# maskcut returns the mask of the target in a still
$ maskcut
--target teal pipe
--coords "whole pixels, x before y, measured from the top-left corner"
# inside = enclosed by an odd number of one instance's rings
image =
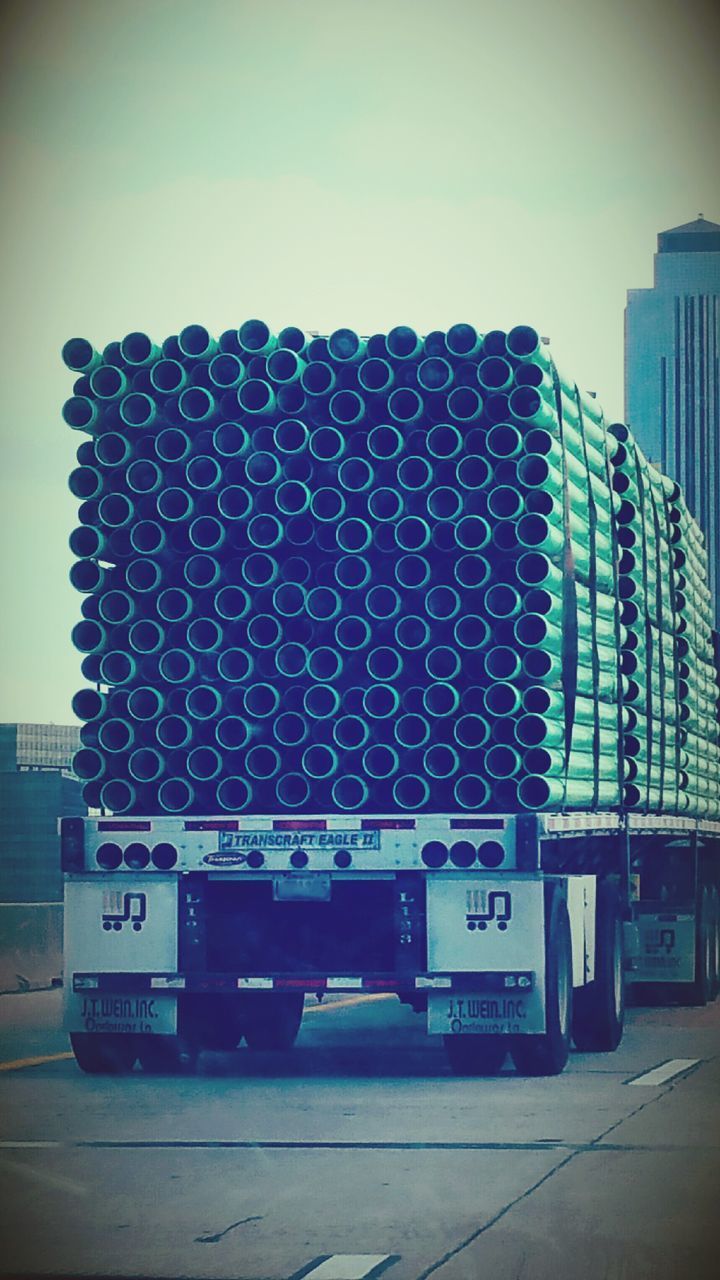
[[[131,722],[124,718],[118,717],[110,717],[101,724],[98,731],[98,743],[103,750],[112,754],[128,751],[133,745],[135,737],[135,731]]]
[[[361,588],[369,582],[371,575],[371,569],[369,561],[364,557],[357,555],[347,555],[340,558],[334,566],[335,579],[340,587],[344,590],[352,590]]]
[[[404,503],[402,495],[396,488],[380,487],[373,490],[368,499],[368,510],[371,517],[377,522],[394,521],[399,520],[404,510]]]
[[[315,490],[310,500],[310,511],[317,520],[326,523],[333,523],[343,518],[346,508],[346,499],[340,490],[329,486],[325,486]]]
[[[395,535],[397,544],[400,549],[411,552],[421,551],[429,544],[431,536],[430,526],[426,521],[416,516],[406,516],[399,520],[395,528]]]
[[[112,401],[121,397],[126,393],[128,386],[128,380],[124,372],[115,366],[101,364],[90,374],[90,390],[97,399],[103,401]]]
[[[505,392],[513,385],[514,373],[512,365],[503,356],[490,356],[483,359],[478,366],[477,371],[478,383],[483,390],[489,393]]]
[[[397,752],[387,744],[381,743],[376,743],[366,748],[363,753],[362,760],[363,773],[368,777],[378,781],[382,781],[395,775],[399,767],[399,757]]]
[[[241,812],[246,809],[251,801],[253,793],[250,784],[244,777],[234,775],[223,778],[219,781],[216,788],[216,798],[218,807],[225,812],[236,813]]]
[[[513,417],[524,423],[529,423],[535,426],[548,427],[554,425],[557,419],[556,411],[552,404],[545,400],[538,390],[533,387],[521,386],[515,388],[510,395],[510,412]]]
[[[520,709],[522,702],[522,695],[516,686],[507,681],[497,681],[490,685],[485,691],[483,699],[486,712],[491,716],[495,717],[515,714]]]
[[[372,485],[374,478],[374,472],[372,467],[366,459],[359,457],[349,457],[342,461],[338,469],[338,482],[342,488],[351,493],[361,492],[368,489]]]
[[[62,360],[68,368],[77,373],[88,375],[102,362],[102,355],[97,352],[89,341],[83,338],[71,338],[65,342],[62,348]]]
[[[259,515],[253,517],[248,524],[247,533],[248,540],[252,546],[260,548],[271,549],[279,545],[283,538],[283,527],[278,518],[272,515]]]
[[[334,331],[327,339],[328,350],[331,358],[339,363],[357,363],[363,360],[366,348],[366,344],[355,331],[347,328],[341,328]]]
[[[160,656],[158,662],[159,671],[162,678],[170,684],[184,684],[191,679],[195,672],[196,666],[195,658],[184,649],[176,648],[171,648],[164,651]]]
[[[69,575],[72,586],[81,593],[95,593],[101,590],[107,578],[107,571],[93,559],[80,559],[71,566]]]
[[[340,811],[349,811],[356,810],[365,806],[369,794],[367,786],[363,780],[356,775],[345,775],[332,782],[331,794],[333,803]]]
[[[484,768],[490,777],[497,780],[505,779],[514,777],[519,773],[522,766],[522,758],[519,752],[506,744],[495,744],[486,751],[484,762]]]
[[[214,356],[218,349],[217,341],[211,337],[208,331],[204,326],[197,324],[191,324],[182,329],[177,340],[180,351],[186,358],[194,361],[207,362]]]
[[[483,338],[472,325],[464,323],[458,323],[451,326],[445,337],[446,346],[451,355],[465,359],[471,359],[481,352],[483,344]]]
[[[107,542],[102,532],[93,526],[82,525],[73,530],[69,539],[69,547],[73,554],[81,559],[88,559],[100,555],[106,550]]]
[[[453,370],[451,364],[444,358],[437,356],[430,356],[419,364],[417,371],[418,384],[423,390],[433,393],[437,393],[448,390],[452,386],[453,378]]]
[[[86,396],[76,395],[66,401],[62,410],[62,416],[66,424],[75,430],[91,432],[98,423],[99,417],[99,410],[97,404]]]
[[[105,715],[108,704],[108,697],[97,689],[85,688],[74,693],[71,704],[74,715],[78,718],[87,722],[96,720]]]
[[[110,625],[121,625],[130,621],[136,613],[136,602],[128,592],[118,589],[113,589],[102,594],[98,602],[98,612],[102,621]]]
[[[426,439],[425,446],[429,455],[436,460],[450,459],[458,455],[463,450],[463,437],[458,427],[451,424],[438,423],[429,430]]]
[[[318,586],[313,588],[307,593],[305,606],[308,616],[315,621],[322,622],[329,621],[339,616],[342,606],[342,599],[338,592],[329,587]]]
[[[113,650],[104,654],[100,661],[100,679],[102,683],[109,685],[118,685],[127,683],[135,677],[137,670],[137,663],[134,657],[121,650]]]
[[[72,772],[83,781],[94,781],[104,776],[107,767],[105,759],[101,752],[89,747],[81,747],[72,757]]]
[[[303,696],[303,708],[306,714],[313,720],[321,720],[333,718],[340,707],[340,695],[337,690],[330,685],[325,683],[308,686]]]
[[[454,714],[460,704],[460,697],[458,691],[451,685],[445,682],[434,682],[426,687],[423,692],[423,707],[428,715],[435,718],[442,718]]]
[[[147,618],[133,622],[130,628],[128,638],[129,646],[134,653],[145,655],[150,655],[158,652],[165,643],[165,631],[159,624],[152,619]]]
[[[459,593],[452,587],[441,585],[429,589],[425,594],[424,603],[425,610],[429,617],[437,621],[446,621],[456,617],[460,611],[461,605],[461,599]]]
[[[192,725],[187,717],[177,714],[163,715],[158,721],[155,732],[158,743],[168,751],[178,750],[188,746],[192,737]]]
[[[159,358],[161,354],[160,350],[144,332],[135,331],[126,335],[120,342],[120,356],[125,363],[136,369],[147,367]]]
[[[280,703],[280,694],[276,687],[265,682],[258,682],[251,685],[246,689],[244,697],[244,705],[245,711],[250,720],[264,719],[274,715]]]
[[[128,772],[133,780],[142,783],[151,783],[157,781],[163,774],[165,767],[165,763],[161,754],[153,748],[141,747],[131,753],[128,762]]]
[[[464,614],[455,621],[453,632],[455,643],[464,650],[473,650],[485,647],[490,639],[491,633],[488,621],[478,615]]]
[[[396,714],[400,705],[400,697],[398,692],[393,686],[383,683],[374,683],[365,689],[362,696],[362,703],[365,714],[371,720],[381,720],[390,718]]]
[[[394,726],[395,737],[400,746],[409,749],[423,746],[428,742],[430,735],[430,722],[425,716],[415,713],[406,713],[399,718]]]
[[[460,757],[454,748],[445,744],[439,743],[428,747],[423,756],[423,768],[428,777],[438,781],[444,780],[456,774],[460,766]]]
[[[238,330],[238,343],[242,351],[251,356],[267,356],[277,346],[277,339],[265,322],[257,319],[251,319],[244,322]]]
[[[98,653],[107,645],[107,631],[99,622],[92,619],[84,619],[74,625],[71,634],[72,644],[82,653]]]
[[[483,455],[469,454],[460,459],[457,464],[457,482],[462,489],[469,490],[481,490],[487,487],[493,477],[493,471],[488,461]]]
[[[242,520],[247,517],[253,506],[253,500],[249,491],[241,485],[229,485],[219,491],[218,496],[218,511],[223,518],[231,521]]]
[[[93,443],[93,448],[98,464],[102,466],[121,466],[129,460],[132,451],[130,443],[125,437],[118,432],[107,431],[96,437]]]
[[[178,400],[178,407],[181,417],[192,424],[207,422],[213,417],[217,408],[217,403],[211,391],[204,386],[191,386],[184,389],[181,393]]]
[[[157,406],[152,397],[142,392],[132,392],[121,399],[119,409],[120,417],[125,426],[132,428],[145,429],[153,425],[157,416]]]
[[[399,325],[390,330],[385,339],[385,345],[390,359],[400,361],[415,361],[422,351],[423,342],[412,327],[404,325]]]
[[[416,615],[406,614],[396,622],[394,633],[396,642],[404,651],[414,651],[422,648],[430,641],[430,627],[426,620]]]
[[[520,655],[515,649],[505,645],[496,645],[487,652],[484,657],[484,666],[487,676],[493,681],[513,681],[520,673],[522,665]]]
[[[367,522],[355,517],[343,519],[338,526],[336,534],[337,544],[342,551],[349,553],[361,553],[371,545],[372,539],[372,531],[370,526]]]
[[[178,813],[186,811],[193,803],[195,794],[194,789],[184,777],[171,777],[164,780],[160,785],[158,791],[158,804],[161,811],[172,813]]]
[[[483,716],[476,713],[465,713],[453,722],[453,736],[460,747],[466,750],[472,750],[485,746],[490,736],[490,726],[488,720]]]
[[[516,619],[514,626],[514,635],[519,643],[527,647],[539,647],[546,646],[556,653],[561,652],[562,644],[562,633],[560,629],[543,616],[535,613],[527,613]]]
[[[150,722],[161,716],[165,706],[165,695],[157,688],[150,686],[141,686],[129,691],[127,705],[128,714],[135,720],[143,722]]]
[[[305,365],[301,372],[300,381],[303,391],[311,397],[328,396],[335,390],[337,382],[336,374],[331,365],[322,360],[315,360]]]
[[[424,410],[424,403],[421,395],[411,387],[399,387],[392,391],[388,399],[387,408],[390,417],[396,422],[404,426],[415,423],[422,417]]]
[[[281,807],[298,808],[305,805],[310,797],[310,786],[306,777],[302,773],[293,772],[280,775],[275,785],[275,790],[278,802]]]
[[[240,384],[237,391],[237,399],[240,409],[246,414],[271,415],[276,405],[275,393],[270,383],[260,378],[250,377]]]
[[[223,458],[229,459],[244,456],[250,448],[250,437],[248,431],[240,424],[233,421],[228,421],[220,424],[213,432],[212,438],[214,451]]]
[[[330,426],[321,426],[314,429],[309,437],[309,447],[311,455],[317,460],[324,463],[335,463],[340,459],[345,451],[346,445],[345,440],[340,431]]]
[[[274,588],[272,598],[274,610],[282,617],[287,618],[298,616],[305,611],[307,595],[305,588],[296,582],[285,582]]]
[[[335,638],[339,647],[346,651],[355,651],[365,647],[371,639],[371,629],[366,619],[357,615],[347,614],[338,621],[335,627]]]
[[[293,383],[301,377],[303,370],[307,367],[305,362],[296,351],[288,348],[277,347],[267,358],[267,374],[271,381],[277,384],[284,385]]]
[[[481,416],[483,409],[483,399],[478,390],[469,386],[459,386],[450,391],[447,398],[447,410],[450,417],[455,421],[464,425],[478,420]]]
[[[488,509],[491,515],[497,520],[507,519],[512,520],[518,519],[525,510],[525,500],[521,491],[510,485],[498,485],[490,489],[488,496]]]
[[[431,574],[430,562],[428,558],[415,554],[404,554],[396,561],[394,567],[394,575],[399,585],[405,589],[411,590],[423,587],[429,582]]]
[[[323,780],[331,777],[337,773],[339,765],[339,757],[337,752],[326,744],[316,743],[305,749],[302,756],[302,770],[310,778],[316,780]]]
[[[507,335],[506,342],[507,350],[511,357],[523,362],[532,361],[542,367],[549,367],[550,359],[547,347],[542,344],[537,330],[528,325],[517,325]]]
[[[304,645],[294,642],[283,643],[277,650],[275,657],[276,664],[279,674],[288,678],[297,678],[303,675],[308,666],[309,656],[308,650]]]
[[[468,515],[461,518],[455,527],[455,539],[458,545],[465,550],[472,551],[480,551],[489,543],[491,534],[490,525],[481,515]]]
[[[221,751],[235,751],[247,745],[251,738],[252,732],[250,724],[240,716],[235,714],[231,714],[222,717],[215,726],[215,738]]]
[[[483,587],[487,582],[491,573],[491,565],[489,560],[484,556],[473,554],[467,554],[460,557],[456,562],[454,568],[454,575],[458,585],[467,590],[473,590]]]
[[[358,381],[361,388],[371,394],[381,394],[389,392],[394,382],[394,370],[387,360],[376,357],[372,357],[363,361],[358,370]]]
[[[171,358],[157,360],[150,369],[149,374],[151,386],[157,392],[163,395],[178,396],[187,384],[187,371],[179,361]]]
[[[126,781],[119,779],[112,779],[102,785],[100,793],[100,807],[116,814],[120,814],[128,811],[134,806],[137,794],[136,788]]]
[[[367,656],[366,665],[369,676],[375,681],[384,682],[391,682],[400,678],[403,670],[403,660],[399,652],[391,646],[385,645],[374,648]]]
[[[404,774],[393,783],[393,800],[399,809],[413,811],[421,808],[428,802],[430,795],[430,788],[426,779],[417,774]]]
[[[329,406],[329,413],[334,422],[345,427],[357,425],[364,419],[366,412],[366,404],[363,396],[352,390],[347,389],[337,391],[330,397]]]
[[[458,807],[462,809],[473,810],[481,809],[487,806],[491,793],[489,784],[483,777],[473,774],[465,774],[456,781],[454,787],[454,797]]]
[[[528,551],[519,556],[516,565],[516,573],[520,582],[527,586],[545,586],[556,591],[562,591],[563,575],[559,567],[552,562],[549,557],[540,552]]]
[[[549,522],[547,518],[536,514],[524,514],[517,523],[517,538],[521,545],[544,553],[550,556],[557,556],[564,552],[565,542],[563,532]]]
[[[333,738],[337,746],[342,750],[356,750],[362,748],[367,743],[370,733],[367,721],[362,717],[355,715],[343,715],[335,724],[333,728]]]
[[[508,423],[497,423],[488,430],[486,441],[486,447],[489,454],[494,458],[500,460],[517,458],[522,452],[524,443],[523,435],[517,427]]]
[[[242,576],[249,587],[256,589],[272,585],[278,576],[279,566],[276,559],[265,552],[254,552],[242,558]]]

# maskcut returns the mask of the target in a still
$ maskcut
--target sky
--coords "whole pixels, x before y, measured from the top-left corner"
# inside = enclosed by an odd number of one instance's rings
[[[596,391],[610,418],[622,417],[623,312],[626,289],[650,286],[657,232],[698,216],[720,221],[720,93],[716,76],[720,10],[704,0],[398,0],[251,0],[6,0],[0,12],[0,140],[4,177],[0,199],[0,589],[1,613],[0,720],[71,722],[70,697],[83,682],[69,636],[80,604],[68,581],[75,504],[65,484],[80,438],[59,417],[73,381],[58,354],[68,336],[88,336],[98,348],[138,328],[159,340],[196,321],[217,333],[252,316],[326,333],[343,324],[370,333],[404,322],[423,332],[467,319],[481,330],[529,322],[550,338],[557,361],[579,384]]]

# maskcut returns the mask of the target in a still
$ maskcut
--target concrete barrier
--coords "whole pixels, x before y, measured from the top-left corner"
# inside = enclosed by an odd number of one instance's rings
[[[34,990],[50,987],[62,974],[63,904],[58,902],[44,903],[16,903],[0,904],[0,993]]]

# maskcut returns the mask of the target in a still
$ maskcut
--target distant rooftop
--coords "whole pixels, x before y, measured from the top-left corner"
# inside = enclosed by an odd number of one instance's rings
[[[700,214],[695,220],[658,233],[658,253],[720,252],[720,224],[710,221]]]

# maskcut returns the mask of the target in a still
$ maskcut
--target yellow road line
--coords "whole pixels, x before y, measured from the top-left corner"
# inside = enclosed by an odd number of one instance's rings
[[[307,1014],[312,1013],[322,1013],[347,1008],[353,1006],[391,999],[396,999],[394,993],[387,992],[385,993],[376,993],[353,996],[326,1004],[324,1003],[311,1006],[303,1011]]]
[[[49,1055],[30,1057],[14,1060],[4,1062],[0,1062],[0,1071],[7,1071],[36,1066],[56,1061],[69,1060],[73,1058],[73,1053],[68,1051]]]

